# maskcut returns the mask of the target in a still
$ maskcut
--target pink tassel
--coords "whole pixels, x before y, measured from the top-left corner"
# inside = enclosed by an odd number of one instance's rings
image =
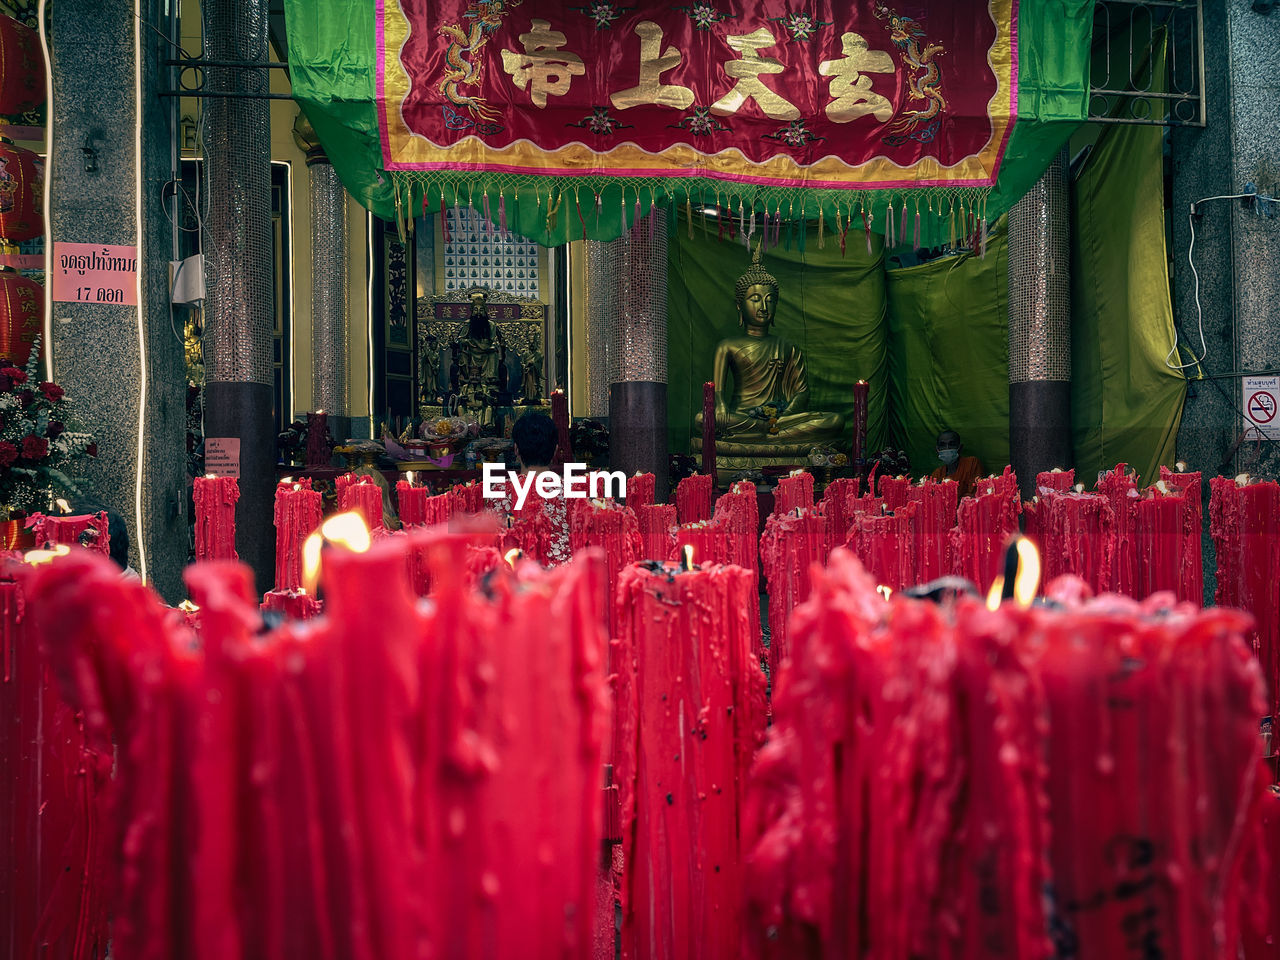
[[[483,196],[482,201],[482,205],[484,220],[484,227],[486,234],[492,231],[490,200],[487,191]]]
[[[761,250],[762,254],[768,250],[770,238],[769,229],[769,213],[766,207],[763,217],[763,226],[761,242]]]
[[[779,206],[778,210],[775,212],[774,227],[773,245],[776,249],[779,243],[782,219],[781,214],[781,207]]]
[[[885,241],[886,249],[890,250],[895,246],[894,239],[894,216],[891,202],[887,206],[886,223],[886,236]]]
[[[620,201],[620,211],[622,231],[625,233],[628,229],[626,217],[627,213],[627,207],[625,199],[625,189],[623,189]]]
[[[864,223],[864,230],[866,243],[866,247],[868,255],[872,255],[872,247],[870,223],[872,218],[868,213],[864,205],[862,211],[862,215]]]
[[[637,192],[634,211],[633,222],[633,226],[638,225],[642,216],[641,211],[641,205],[639,192]]]
[[[913,250],[918,251],[921,247],[921,217],[917,206],[914,223]]]
[[[443,239],[446,243],[451,242],[451,232],[449,228],[445,199],[442,191],[440,201],[440,211]]]
[[[985,216],[981,219],[980,230],[980,248],[979,259],[985,260],[987,248],[988,230]]]
[[[655,235],[655,223],[656,219],[653,215],[654,211],[652,200],[648,220],[648,238],[651,245],[654,241]]]
[[[499,209],[499,223],[501,232],[505,235],[507,232],[506,205],[505,204],[505,192],[500,196]]]
[[[900,221],[900,228],[898,232],[899,242],[904,242],[907,232],[907,201],[904,199],[901,212]]]

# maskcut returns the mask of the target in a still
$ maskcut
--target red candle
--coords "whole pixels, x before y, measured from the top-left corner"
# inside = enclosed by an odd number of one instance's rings
[[[677,525],[676,506],[661,504],[640,506],[637,511],[637,519],[642,541],[642,553],[645,560],[664,560],[670,557],[675,545],[674,530]]]
[[[637,473],[627,481],[626,490],[626,505],[639,514],[639,509],[644,506],[653,504],[655,500],[655,475],[651,473]]]
[[[110,554],[109,522],[106,512],[97,514],[75,515],[46,515],[37,513],[28,519],[27,526],[33,529],[36,546],[41,549],[55,545],[82,546],[106,555]]]
[[[622,795],[624,857],[622,942],[624,956],[737,960],[742,946],[743,861],[739,833],[747,767],[763,730],[763,678],[751,650],[747,609],[753,599],[749,574],[738,567],[704,567],[682,571],[676,563],[655,570],[633,565],[623,572],[618,598],[622,622],[618,701],[623,733],[613,771]]]
[[[1183,575],[1178,588],[1178,599],[1199,604],[1204,603],[1202,539],[1203,515],[1201,477],[1200,472],[1175,472],[1161,465],[1160,477],[1170,489],[1184,493],[1185,507],[1189,515],[1184,521],[1185,542],[1181,548],[1184,559],[1183,566]]]
[[[769,597],[768,616],[770,639],[768,658],[771,677],[777,677],[780,668],[790,655],[789,628],[791,612],[808,598],[811,584],[811,567],[825,561],[825,522],[816,510],[810,509],[799,514],[773,515],[768,518],[760,543],[761,570],[765,578]]]
[[[416,486],[413,482],[411,472],[406,479],[397,481],[396,485],[398,512],[402,525],[406,527],[427,525],[427,502],[430,492],[426,487]]]
[[[573,459],[573,452],[570,435],[570,422],[568,400],[563,390],[557,389],[552,391],[550,398],[552,417],[557,433],[557,445],[552,465],[558,466]]]
[[[736,481],[729,491],[718,498],[715,505],[713,519],[723,528],[728,539],[729,561],[752,572],[754,582],[758,580],[759,564],[759,497],[754,483],[744,480]]]
[[[1115,549],[1111,591],[1134,597],[1137,577],[1137,556],[1135,539],[1136,507],[1139,496],[1133,476],[1127,473],[1127,464],[1121,463],[1098,480],[1096,488],[1098,493],[1108,498],[1114,515]]]
[[[1143,598],[1160,591],[1169,591],[1179,599],[1200,605],[1202,601],[1200,534],[1198,504],[1191,506],[1188,491],[1174,488],[1162,480],[1145,492],[1135,507],[1135,538],[1137,555],[1135,597]]]
[[[642,558],[643,545],[635,513],[627,507],[606,501],[582,500],[573,502],[585,505],[580,517],[580,548],[584,550],[594,548],[600,550],[604,556],[605,586],[605,598],[615,597],[618,579],[622,569]],[[612,614],[609,620],[610,636],[616,636],[618,625]],[[611,613],[615,608],[611,602],[606,606]],[[578,552],[579,546],[574,546],[574,553]]]
[[[877,583],[896,591],[914,585],[918,582],[916,547],[915,521],[918,504],[912,503],[904,506],[894,513],[881,516],[863,514],[855,518],[847,544]]]
[[[716,444],[715,429],[716,425],[715,406],[715,382],[708,381],[703,383],[703,432],[701,452],[701,472],[713,478],[713,484],[716,476]]]
[[[370,476],[362,474],[347,474],[336,478],[337,502],[339,512],[355,511],[360,513],[371,533],[384,532],[382,490]]]
[[[681,480],[677,485],[675,501],[680,524],[712,519],[712,511],[714,486],[712,477],[705,474],[697,474]]]
[[[452,504],[450,512],[451,517],[463,514],[475,514],[484,509],[483,488],[472,482],[452,486],[448,491]]]
[[[1045,488],[1045,494],[1039,505],[1043,551],[1044,580],[1051,581],[1064,574],[1072,574],[1081,578],[1095,595],[1108,591],[1114,579],[1115,536],[1114,515],[1108,498],[1095,494],[1057,493]]]
[[[674,546],[668,559],[678,560],[684,557],[686,546],[692,549],[695,562],[711,564],[729,564],[731,560],[731,550],[728,536],[724,525],[712,520],[679,525],[676,529]]]
[[[894,511],[904,504],[908,502],[913,484],[911,478],[903,476],[896,477],[882,476],[879,481],[879,494],[889,511]]]
[[[851,497],[857,498],[861,480],[855,478],[835,478],[826,485],[819,508],[825,519],[827,546],[828,552],[836,545],[843,544],[848,535],[849,521],[846,511],[846,502]]]
[[[296,591],[302,585],[302,547],[307,537],[319,527],[322,519],[322,498],[320,493],[312,489],[310,481],[296,482],[285,480],[277,485],[274,506],[274,519],[276,534],[275,589],[281,591]]]
[[[239,498],[238,481],[232,477],[195,477],[193,491],[195,511],[195,554],[197,561],[238,559],[235,544],[235,505]]]
[[[1055,468],[1054,470],[1037,473],[1037,492],[1048,490],[1059,492],[1068,492],[1075,486],[1074,469],[1063,470]]]
[[[814,477],[806,471],[795,471],[790,475],[779,479],[774,491],[774,515],[790,513],[798,509],[809,509],[814,507]]]
[[[946,480],[939,482],[929,481],[912,487],[908,493],[910,501],[919,505],[914,524],[916,544],[917,582],[928,583],[940,577],[951,574],[954,568],[954,558],[952,552],[952,532],[956,523],[958,503],[958,486],[955,481]]]
[[[985,594],[997,574],[1001,571],[1006,544],[1019,530],[1020,497],[1015,476],[1007,467],[1003,475],[978,481],[976,486],[977,496],[963,498],[959,503],[957,528],[952,539],[957,573],[975,584]]]
[[[307,413],[308,427],[305,456],[305,460],[307,468],[328,467],[332,458],[332,450],[327,423],[327,414],[323,411]]]
[[[858,380],[853,386],[853,438],[851,463],[860,470],[864,466],[866,459],[866,445],[869,402],[869,384],[864,380]]]

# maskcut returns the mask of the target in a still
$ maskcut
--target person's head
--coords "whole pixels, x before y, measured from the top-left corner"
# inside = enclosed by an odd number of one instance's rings
[[[750,331],[754,328],[766,330],[775,317],[779,288],[777,280],[764,269],[760,262],[760,252],[757,246],[750,268],[737,280],[735,287],[735,302],[738,310],[740,323]]]
[[[939,433],[936,443],[936,450],[939,460],[945,464],[949,465],[958,461],[962,445],[960,438],[957,432],[949,428]]]
[[[557,433],[555,424],[547,414],[531,412],[520,417],[513,426],[512,437],[517,456],[525,468],[549,467],[554,457],[557,440]]]

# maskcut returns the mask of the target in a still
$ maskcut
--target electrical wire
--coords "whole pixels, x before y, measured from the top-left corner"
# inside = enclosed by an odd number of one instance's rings
[[[1195,220],[1198,205],[1212,201],[1246,199],[1254,197],[1257,193],[1243,193],[1245,194],[1209,196],[1193,202],[1189,206],[1188,222],[1190,230],[1190,240],[1187,257],[1194,279],[1193,287],[1195,304],[1197,313],[1197,326],[1201,347],[1201,354],[1190,362],[1183,364],[1174,364],[1169,361],[1178,352],[1179,340],[1177,329],[1175,324],[1173,344],[1165,359],[1165,364],[1168,368],[1179,371],[1198,366],[1207,357],[1207,346],[1204,333],[1203,312],[1200,297],[1200,278],[1193,259],[1195,240]]]

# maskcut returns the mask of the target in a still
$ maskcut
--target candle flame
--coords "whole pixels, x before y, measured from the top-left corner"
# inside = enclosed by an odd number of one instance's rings
[[[324,415],[325,413],[326,412],[322,409],[318,409],[320,410],[315,411],[316,415]]]
[[[988,592],[986,599],[986,605],[988,610],[995,611],[1000,607],[1004,586],[1004,579],[1003,575],[997,575],[992,584]]]
[[[200,607],[188,599],[179,603],[177,608],[185,613],[191,613],[200,611]]]
[[[1170,489],[1164,480],[1158,480],[1154,487],[1161,493],[1166,495],[1170,493]]]
[[[24,554],[23,561],[28,564],[34,566],[50,563],[58,557],[65,556],[70,553],[70,547],[64,544],[57,544],[51,549],[45,549],[31,550]]]
[[[1021,536],[1016,542],[1015,548],[1018,556],[1018,564],[1014,584],[1014,598],[1018,605],[1025,608],[1031,605],[1038,591],[1041,575],[1041,563],[1039,553],[1032,541]]]
[[[887,602],[889,601],[893,593],[892,588],[883,584],[877,585],[876,590],[883,598]]]
[[[1073,490],[1077,493],[1085,493],[1084,483],[1076,483]]]
[[[692,544],[685,543],[682,548],[681,570],[687,572],[693,569],[694,563],[694,548]]]
[[[204,475],[204,479],[209,480],[216,479],[217,475],[213,473],[207,473]]]
[[[1235,478],[1235,482],[1238,487],[1243,487],[1249,484],[1251,478],[1248,473],[1240,473]]]
[[[1176,472],[1181,473],[1185,473],[1187,470],[1187,464],[1184,460],[1180,460],[1175,463],[1175,468]]]
[[[414,471],[410,470],[411,471],[406,471],[405,476],[407,482],[412,485],[414,481]]]
[[[294,482],[292,476],[283,478],[279,481],[279,485],[282,486],[290,484]]]
[[[59,498],[55,500],[55,505],[60,512],[64,514],[72,514],[72,509],[67,500],[63,498]]]
[[[316,532],[312,533],[303,544],[302,557],[302,589],[304,593],[314,595],[322,562],[322,552],[325,542],[342,547],[352,552],[361,553],[370,550],[372,539],[360,513],[352,511],[335,515],[327,519]]]
[[[523,557],[523,551],[518,548],[511,548],[504,556],[504,560],[513,570],[517,561]]]
[[[795,477],[799,476],[804,473],[804,468],[796,468],[791,471],[789,475],[791,477]]]

